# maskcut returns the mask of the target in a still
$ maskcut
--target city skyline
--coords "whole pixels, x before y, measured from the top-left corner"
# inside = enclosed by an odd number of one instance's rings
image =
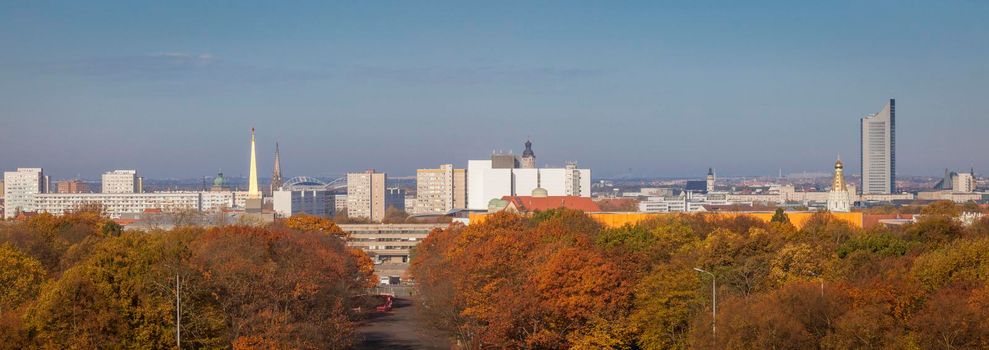
[[[989,27],[980,16],[989,5],[973,2],[946,6],[919,4],[810,4],[768,3],[758,7],[734,3],[664,5],[645,3],[621,9],[595,4],[541,4],[520,12],[509,4],[490,4],[475,10],[444,4],[308,4],[272,10],[244,4],[170,4],[152,8],[131,4],[30,3],[0,4],[0,17],[11,29],[0,34],[0,92],[0,168],[42,167],[56,178],[95,178],[110,169],[136,169],[152,178],[197,178],[222,170],[232,176],[247,176],[247,159],[242,150],[244,130],[258,127],[259,175],[271,175],[275,142],[282,146],[285,175],[327,176],[372,168],[400,176],[413,176],[418,168],[450,163],[460,167],[497,149],[521,153],[524,140],[533,139],[540,166],[575,160],[601,177],[701,176],[709,166],[726,176],[754,176],[807,171],[827,172],[835,154],[846,155],[848,174],[859,174],[859,120],[887,99],[899,99],[896,175],[938,175],[944,169],[989,169],[989,160],[976,155],[989,144],[979,133],[989,127],[989,102],[980,97],[988,90]]]

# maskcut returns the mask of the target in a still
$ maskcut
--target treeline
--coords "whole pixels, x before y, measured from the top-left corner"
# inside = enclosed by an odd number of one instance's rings
[[[163,349],[176,347],[176,297],[180,302],[182,348],[264,349],[283,348],[347,348],[352,342],[354,296],[375,283],[372,260],[362,252],[345,247],[344,233],[329,220],[303,216],[265,227],[229,226],[211,228],[183,227],[168,231],[123,231],[120,226],[95,211],[83,211],[60,217],[42,214],[21,221],[0,223],[0,348],[48,348],[52,349],[121,348]]]
[[[800,230],[793,227],[782,212],[769,223],[743,216],[728,218],[700,215],[673,215],[619,228],[605,228],[579,211],[556,210],[525,217],[499,213],[480,224],[435,231],[417,247],[411,266],[419,291],[419,308],[435,327],[451,333],[464,348],[599,349],[961,349],[989,348],[989,221],[984,219],[966,228],[951,218],[959,209],[940,203],[917,223],[897,228],[859,229],[821,212]],[[717,281],[717,321],[712,323],[712,276],[694,269],[710,272]]]

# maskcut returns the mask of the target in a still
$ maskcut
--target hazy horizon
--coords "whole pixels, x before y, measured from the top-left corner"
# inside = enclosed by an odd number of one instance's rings
[[[302,3],[292,6],[183,1],[162,3],[33,1],[0,3],[0,116],[0,170],[40,166],[55,178],[95,178],[110,169],[136,169],[143,176],[156,179],[209,177],[221,169],[231,177],[247,174],[250,127],[257,127],[259,173],[270,176],[275,141],[279,143],[285,175],[327,176],[372,168],[402,177],[447,162],[463,167],[469,159],[486,159],[494,149],[521,153],[523,141],[531,138],[539,166],[574,160],[601,179],[629,174],[638,177],[701,177],[710,166],[725,176],[828,171],[839,153],[849,174],[859,174],[859,117],[878,112],[890,97],[897,100],[897,175],[939,176],[944,170],[989,169],[989,160],[979,152],[989,148],[989,99],[988,2],[920,3],[885,2],[770,3],[690,2],[679,4],[631,3],[627,6],[588,2],[514,3]]]

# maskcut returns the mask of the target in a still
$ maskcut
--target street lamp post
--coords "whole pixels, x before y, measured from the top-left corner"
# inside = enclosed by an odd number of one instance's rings
[[[820,281],[820,292],[822,299],[824,296],[824,281],[823,276],[820,276],[816,273],[812,271],[807,271],[808,274],[814,277],[818,277]]]
[[[699,268],[695,267],[694,270],[698,272],[707,274],[711,276],[712,280],[712,335],[716,340],[716,309],[717,305],[716,294],[716,278],[714,274]]]

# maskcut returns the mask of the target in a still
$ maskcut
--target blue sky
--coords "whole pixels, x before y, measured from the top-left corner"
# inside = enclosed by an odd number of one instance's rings
[[[374,167],[394,175],[410,175],[417,168],[484,158],[494,149],[521,151],[523,141],[532,138],[539,165],[575,160],[599,176],[702,176],[710,166],[724,175],[764,175],[778,172],[827,171],[839,152],[851,172],[858,173],[858,117],[879,111],[887,98],[897,98],[898,174],[939,175],[944,167],[988,169],[989,127],[989,1],[916,2],[912,1],[746,2],[733,1],[633,2],[253,2],[249,1],[85,2],[6,1],[0,6],[0,169],[42,165],[52,176],[94,178],[109,168],[136,168],[147,177],[195,177],[214,174],[219,168],[232,175],[246,175],[249,129],[257,127],[260,172],[268,174],[275,141],[281,143],[283,168],[288,175],[330,176]]]

